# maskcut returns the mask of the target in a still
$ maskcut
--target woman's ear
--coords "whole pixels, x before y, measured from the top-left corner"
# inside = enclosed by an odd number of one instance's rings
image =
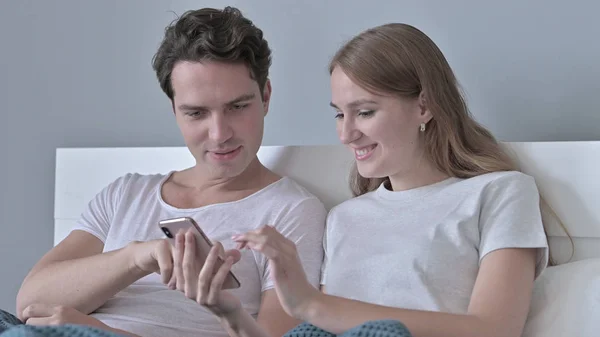
[[[421,91],[419,95],[418,100],[420,111],[419,120],[420,118],[421,123],[423,123],[427,124],[433,117],[429,108],[425,91]]]

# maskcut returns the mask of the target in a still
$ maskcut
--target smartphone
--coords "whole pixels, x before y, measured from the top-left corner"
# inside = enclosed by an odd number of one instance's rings
[[[196,250],[197,256],[202,259],[203,264],[206,259],[213,245],[211,241],[192,218],[186,217],[179,217],[181,218],[168,219],[159,221],[159,226],[174,248],[176,243],[175,238],[176,234],[181,230],[185,232],[192,228],[195,234]],[[241,285],[239,281],[233,273],[230,270],[223,284],[223,289],[232,289],[239,288]],[[215,269],[215,274],[224,262],[224,260],[220,257],[219,257]]]

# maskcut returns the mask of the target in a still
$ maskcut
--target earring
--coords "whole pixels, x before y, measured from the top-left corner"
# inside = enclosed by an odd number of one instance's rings
[[[423,132],[424,132],[426,128],[426,124],[425,123],[421,123],[420,126],[420,131]]]

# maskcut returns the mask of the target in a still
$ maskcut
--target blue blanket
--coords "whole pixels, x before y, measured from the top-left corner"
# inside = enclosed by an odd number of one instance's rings
[[[18,318],[11,314],[4,311],[0,310],[0,337],[122,337],[121,335],[91,327],[78,325],[46,326],[36,326],[24,325]]]
[[[75,325],[49,326],[35,326],[25,325],[16,317],[6,312],[0,310],[0,337],[124,337],[114,333],[87,326]],[[303,323],[286,333],[283,337],[411,337],[410,333],[403,324],[397,321],[389,320],[374,321],[367,322],[347,331],[341,335],[337,336],[307,323]]]
[[[364,323],[349,330],[340,335],[336,335],[323,330],[311,324],[305,322],[299,325],[285,334],[284,337],[410,337],[412,336],[408,329],[401,322],[393,320],[378,320]]]

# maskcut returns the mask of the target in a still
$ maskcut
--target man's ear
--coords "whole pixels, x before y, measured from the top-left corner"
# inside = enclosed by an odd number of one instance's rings
[[[264,110],[265,117],[267,114],[269,109],[269,105],[272,92],[272,89],[270,79],[267,79],[264,86],[262,95],[262,99]]]
[[[430,110],[429,109],[427,100],[427,96],[425,92],[426,91],[421,91],[418,98],[419,110],[419,118],[421,122],[427,124],[433,117]]]

